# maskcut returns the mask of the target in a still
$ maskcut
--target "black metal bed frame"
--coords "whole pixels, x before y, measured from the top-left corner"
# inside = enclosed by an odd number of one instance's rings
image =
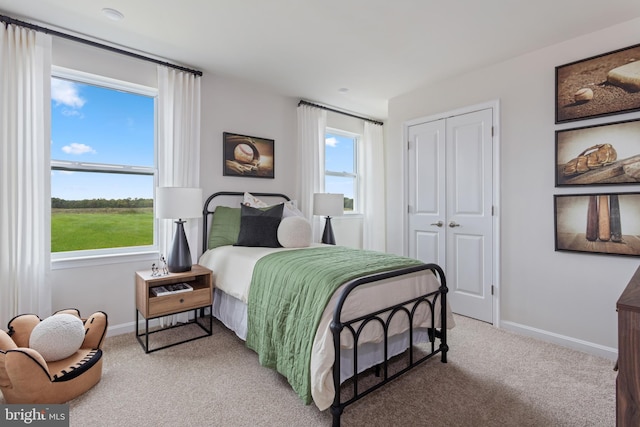
[[[330,409],[332,414],[334,427],[340,426],[340,418],[344,408],[362,398],[439,353],[441,354],[441,362],[446,364],[448,350],[446,330],[447,321],[446,296],[448,290],[443,270],[437,264],[424,264],[418,266],[389,271],[359,278],[347,283],[336,305],[330,327],[333,337],[335,359],[333,367],[334,399]],[[366,284],[429,269],[439,279],[440,285],[439,289],[363,316],[346,321],[340,321],[343,306],[350,293],[358,287]],[[378,322],[384,330],[384,360],[382,364],[382,380],[361,391],[358,390],[358,340],[362,331],[371,322]],[[409,361],[406,367],[389,376],[389,358],[388,354],[389,326],[397,313],[405,314],[409,323],[409,345],[408,349]],[[343,402],[341,398],[340,367],[340,343],[341,333],[345,330],[349,331],[353,339],[353,388],[352,397]],[[431,318],[431,327],[429,331],[430,352],[416,359],[414,357],[414,315],[421,304],[427,305]],[[440,331],[435,326],[435,307],[439,300],[440,306]],[[440,339],[440,344],[436,349],[435,342],[436,337]],[[376,373],[379,373],[380,365],[376,367]],[[386,314],[386,320],[381,316]]]
[[[330,408],[333,427],[339,427],[341,416],[345,408],[350,405],[429,359],[440,353],[442,363],[447,363],[447,310],[446,295],[448,291],[443,270],[437,264],[423,264],[416,266],[379,273],[352,280],[346,284],[337,302],[330,327],[333,337],[335,359],[333,365],[334,401]],[[360,286],[429,269],[439,281],[440,285],[439,289],[411,299],[347,321],[341,321],[342,309],[349,295]],[[382,367],[382,379],[360,392],[358,381],[358,340],[363,329],[372,322],[378,322],[384,330],[384,362],[376,367],[376,375]],[[389,326],[393,318],[399,313],[406,315],[409,323],[409,345],[408,350],[409,362],[405,367],[390,375],[388,354]],[[353,339],[353,390],[350,398],[342,402],[340,375],[340,342],[341,334],[346,331],[350,332]],[[430,351],[418,358],[414,358],[414,316],[419,307],[423,304],[427,306],[431,317],[431,326],[429,333]],[[215,193],[208,197],[203,207],[203,231],[202,252],[207,251],[208,235],[208,218],[215,213],[209,209],[210,202],[217,196],[242,196],[244,192],[223,191]],[[257,193],[250,193],[260,197],[279,197],[289,201],[290,197],[279,193]],[[436,328],[435,307],[439,302],[440,308],[440,329]],[[441,343],[436,348],[436,339]]]

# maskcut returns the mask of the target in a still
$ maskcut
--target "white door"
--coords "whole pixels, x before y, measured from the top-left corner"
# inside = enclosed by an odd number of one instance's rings
[[[410,256],[425,262],[433,262],[445,269],[446,250],[445,237],[446,203],[445,192],[442,186],[445,180],[445,138],[446,124],[444,120],[440,120],[409,127],[409,213],[408,217],[409,229],[409,252]]]
[[[408,130],[409,141],[408,196],[409,255],[425,262],[433,262],[439,264],[445,272],[449,291],[448,298],[454,312],[488,322],[493,323],[493,298],[492,293],[493,261],[493,177],[492,108],[410,126]]]

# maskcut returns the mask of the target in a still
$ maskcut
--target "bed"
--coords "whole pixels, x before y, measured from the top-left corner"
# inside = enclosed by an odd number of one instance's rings
[[[207,198],[203,211],[203,251],[198,263],[213,270],[215,291],[212,314],[256,352],[262,365],[275,369],[286,377],[294,390],[306,404],[313,402],[320,410],[330,409],[334,426],[338,426],[344,408],[418,365],[439,354],[443,364],[447,361],[447,329],[455,325],[446,299],[447,289],[444,273],[439,266],[396,255],[314,243],[310,240],[311,226],[287,195],[274,193],[218,192]],[[371,368],[380,378],[364,387],[359,377]],[[403,354],[406,361],[401,369],[389,370],[390,360]]]

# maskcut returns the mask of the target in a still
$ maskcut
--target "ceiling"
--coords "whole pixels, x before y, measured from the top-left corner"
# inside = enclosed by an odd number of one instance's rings
[[[379,119],[386,119],[388,100],[421,86],[548,46],[640,16],[640,1],[636,0],[376,0],[179,0],[0,0],[0,14],[96,39],[220,76],[230,76],[258,83],[286,96],[298,97]],[[102,8],[112,8],[122,12],[124,19],[114,22],[101,13]]]

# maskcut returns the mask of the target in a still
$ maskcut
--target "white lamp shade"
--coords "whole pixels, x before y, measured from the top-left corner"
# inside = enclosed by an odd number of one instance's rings
[[[176,187],[158,187],[156,190],[156,218],[171,219],[196,218],[202,215],[202,189],[198,188]]]
[[[344,212],[344,195],[336,193],[314,193],[314,206],[313,211],[314,215],[325,216],[341,216]]]

